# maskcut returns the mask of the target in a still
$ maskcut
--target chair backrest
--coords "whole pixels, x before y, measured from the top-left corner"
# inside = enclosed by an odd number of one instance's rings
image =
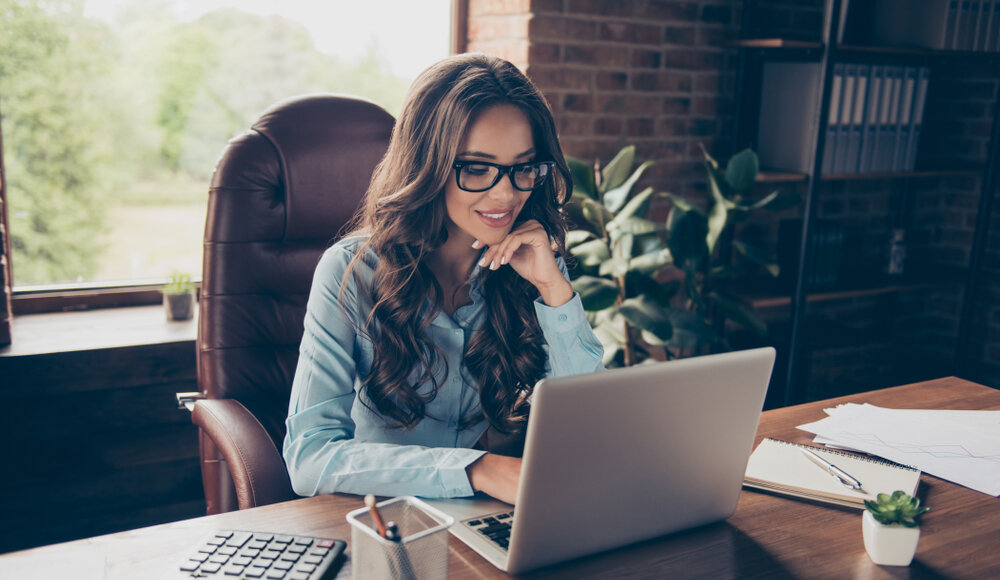
[[[305,309],[314,270],[323,251],[335,241],[357,209],[375,168],[386,150],[394,121],[391,115],[371,102],[344,96],[324,94],[299,97],[274,105],[247,132],[231,141],[222,154],[211,183],[204,243],[204,257],[197,344],[199,389],[209,398],[235,398],[260,421],[279,450],[285,433],[284,423],[302,334]],[[203,473],[209,504],[214,493]],[[202,466],[215,458],[207,458],[202,440]]]

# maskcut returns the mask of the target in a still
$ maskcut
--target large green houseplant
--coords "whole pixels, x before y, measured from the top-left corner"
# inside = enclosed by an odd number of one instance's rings
[[[605,346],[605,363],[608,367],[633,365],[651,358],[650,347],[661,348],[668,357],[723,345],[711,321],[727,317],[763,335],[768,329],[756,314],[726,292],[723,281],[735,279],[738,269],[728,264],[728,254],[720,256],[724,240],[744,260],[776,276],[779,269],[766,252],[725,234],[732,224],[745,219],[754,211],[784,209],[799,202],[795,193],[775,192],[751,204],[743,199],[754,183],[759,169],[757,155],[748,149],[734,156],[724,169],[705,152],[705,166],[708,178],[707,197],[703,208],[682,197],[646,188],[636,194],[635,186],[652,163],[647,161],[636,166],[634,146],[627,146],[603,167],[567,157],[574,181],[573,195],[567,209],[576,228],[568,233],[567,246],[576,259],[572,269],[573,287],[579,292],[595,332]],[[664,222],[653,221],[646,216],[656,199],[667,199],[672,206]]]

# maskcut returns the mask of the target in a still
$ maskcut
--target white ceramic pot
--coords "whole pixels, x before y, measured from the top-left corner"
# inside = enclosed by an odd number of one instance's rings
[[[869,511],[865,510],[863,514],[862,529],[865,548],[874,563],[879,565],[896,566],[906,566],[910,565],[916,550],[920,534],[919,527],[908,528],[899,524],[885,525],[878,522]]]

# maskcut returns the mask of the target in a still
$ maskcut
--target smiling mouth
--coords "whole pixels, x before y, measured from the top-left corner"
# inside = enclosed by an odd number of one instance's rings
[[[478,212],[482,215],[488,218],[495,220],[499,220],[504,218],[513,212],[507,210],[506,212],[496,213],[492,213]]]

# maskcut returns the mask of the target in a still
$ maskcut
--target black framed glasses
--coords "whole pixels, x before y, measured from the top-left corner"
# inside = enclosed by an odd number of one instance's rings
[[[531,191],[544,183],[556,163],[550,161],[532,162],[510,165],[504,165],[481,161],[460,161],[455,162],[453,166],[456,172],[456,181],[459,188],[465,191],[476,193],[487,191],[495,186],[506,173],[514,188],[520,191]]]

